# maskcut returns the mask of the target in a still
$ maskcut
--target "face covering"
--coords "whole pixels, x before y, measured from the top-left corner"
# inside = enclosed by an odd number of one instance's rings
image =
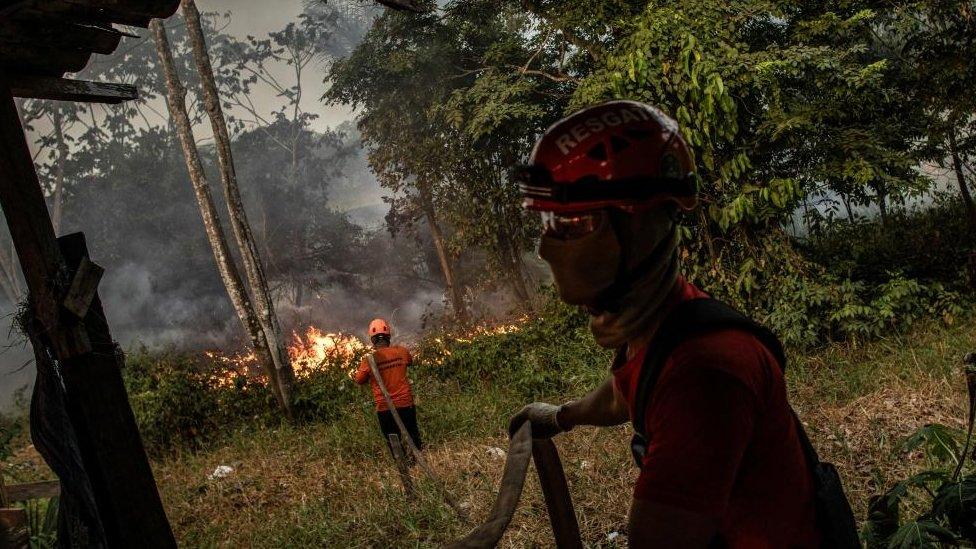
[[[587,306],[591,315],[590,328],[598,344],[607,348],[617,348],[653,328],[659,320],[663,304],[674,286],[678,271],[676,224],[668,210],[661,209],[632,215],[620,214],[613,224],[606,217],[599,229],[580,239],[566,240],[543,236],[539,255],[550,264],[560,297],[568,303]]]
[[[543,234],[540,245],[539,254],[550,266],[559,295],[566,303],[584,306],[593,304],[616,280],[621,260],[621,248],[613,228],[608,218],[604,215],[600,227],[588,234],[579,238],[565,240]]]

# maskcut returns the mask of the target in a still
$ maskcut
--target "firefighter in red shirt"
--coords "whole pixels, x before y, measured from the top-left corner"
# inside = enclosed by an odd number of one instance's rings
[[[407,371],[412,362],[412,357],[407,349],[399,345],[391,346],[391,328],[385,320],[378,318],[372,321],[368,328],[368,334],[374,347],[373,356],[385,386],[390,395],[396,410],[418,450],[423,448],[417,422],[416,410]],[[371,385],[380,429],[389,447],[389,434],[395,434],[402,439],[403,435],[399,431],[395,421],[378,383],[373,376],[368,360],[364,357],[353,375],[354,382],[361,385],[369,381]]]
[[[645,356],[661,321],[680,303],[708,296],[679,276],[676,215],[697,205],[693,159],[674,121],[650,105],[631,101],[613,101],[579,111],[550,127],[534,148],[528,165],[516,170],[527,208],[541,213],[544,231],[538,253],[550,266],[559,295],[565,302],[587,308],[591,331],[599,345],[619,350],[606,383],[583,397],[560,406],[539,402],[527,405],[510,420],[511,433],[530,420],[535,438],[546,438],[581,425],[609,426],[631,421],[649,440],[637,456],[640,470],[630,507],[628,534],[630,547],[815,547],[821,544],[813,474],[787,396],[782,370],[771,350],[747,330],[727,329],[692,336],[678,343],[662,361],[646,407],[635,404]]]

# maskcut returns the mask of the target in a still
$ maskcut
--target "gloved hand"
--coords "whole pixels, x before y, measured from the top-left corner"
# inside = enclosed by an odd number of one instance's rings
[[[566,430],[559,425],[557,418],[557,414],[562,407],[542,402],[534,402],[525,406],[511,418],[509,426],[509,436],[513,436],[526,421],[530,422],[532,429],[532,436],[536,439],[547,439]]]

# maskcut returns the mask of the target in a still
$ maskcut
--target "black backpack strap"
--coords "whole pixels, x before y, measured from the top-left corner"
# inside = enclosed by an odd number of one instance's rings
[[[645,431],[644,422],[653,391],[665,361],[681,342],[691,337],[725,329],[741,330],[753,335],[772,353],[785,373],[786,359],[782,345],[773,333],[721,301],[710,298],[688,300],[675,306],[662,322],[650,343],[639,374],[632,421],[635,432],[631,445],[637,467],[642,466],[643,457],[647,451],[648,435]],[[852,510],[843,489],[840,477],[833,465],[821,461],[796,413],[791,409],[800,443],[813,481],[817,521],[821,536],[821,547],[848,549],[860,549],[860,544]],[[615,362],[620,362],[626,349],[622,349]]]
[[[647,408],[664,363],[678,345],[688,338],[720,330],[731,329],[742,330],[755,336],[776,358],[781,368],[785,370],[786,358],[781,344],[774,334],[723,302],[712,298],[701,298],[681,302],[672,309],[660,324],[657,332],[648,346],[638,379],[638,385],[634,402],[632,424],[635,432],[646,438],[644,419]]]

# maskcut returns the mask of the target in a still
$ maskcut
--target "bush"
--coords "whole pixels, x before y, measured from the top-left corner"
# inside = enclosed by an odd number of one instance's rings
[[[964,433],[937,423],[926,425],[905,440],[902,446],[904,452],[922,450],[928,459],[929,468],[896,483],[883,494],[872,498],[863,536],[869,548],[892,547],[922,547],[971,546],[976,543],[976,473],[973,469],[972,438],[976,408],[976,357],[969,355],[965,369],[969,398],[968,428]],[[913,508],[921,507],[921,511],[904,518],[900,510],[907,506]]]
[[[123,374],[130,400],[144,443],[149,451],[156,453],[177,447],[198,448],[204,443],[236,429],[279,424],[282,419],[276,400],[265,384],[263,377],[242,375],[233,370],[219,356],[169,350],[153,351],[142,348],[128,356]],[[316,367],[302,372],[294,387],[293,408],[297,421],[317,421],[334,419],[351,403],[357,399],[346,371],[354,364],[358,364],[358,357],[334,357]]]
[[[485,382],[503,384],[527,397],[560,393],[573,386],[593,386],[606,376],[613,353],[597,346],[589,330],[587,315],[577,308],[563,304],[549,286],[542,290],[542,308],[535,317],[523,319],[515,324],[478,329],[471,333],[458,335],[442,332],[427,333],[417,352],[419,375],[429,375],[439,379],[455,381],[465,389],[476,390]]]
[[[783,278],[775,292],[771,292],[761,309],[754,311],[754,316],[779,335],[785,344],[793,347],[804,348],[835,340],[861,340],[879,337],[893,331],[903,331],[922,318],[939,318],[950,325],[963,312],[966,302],[959,293],[947,289],[939,282],[925,284],[896,272],[889,273],[886,280],[878,284],[839,278],[826,272],[821,279]]]
[[[807,255],[837,277],[862,280],[869,284],[883,284],[889,277],[889,272],[896,271],[908,278],[929,282],[937,281],[953,289],[957,289],[968,282],[966,274],[968,253],[976,250],[976,235],[970,230],[962,201],[956,196],[939,197],[932,206],[920,211],[895,210],[890,214],[887,225],[882,225],[880,220],[860,221],[853,224],[839,221],[829,224],[826,231],[807,240],[803,248]]]
[[[242,395],[251,393],[244,386],[230,389],[217,386],[208,363],[201,358],[173,351],[152,352],[142,349],[127,358],[123,374],[131,405],[147,450],[156,451],[184,444],[194,448],[226,426],[228,403],[235,409],[234,416],[239,417],[243,403]],[[221,398],[221,392],[232,390],[237,398]]]

